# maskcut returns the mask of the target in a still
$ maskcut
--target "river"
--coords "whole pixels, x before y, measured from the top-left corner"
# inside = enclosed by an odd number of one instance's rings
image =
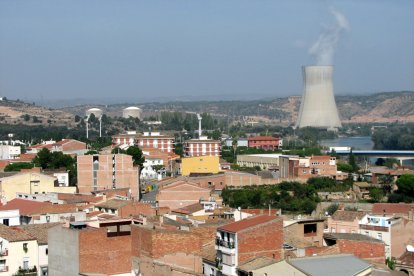
[[[351,147],[356,150],[372,150],[374,145],[372,141],[370,136],[364,136],[360,137],[341,137],[334,139],[328,139],[322,140],[319,142],[321,146],[330,147]]]

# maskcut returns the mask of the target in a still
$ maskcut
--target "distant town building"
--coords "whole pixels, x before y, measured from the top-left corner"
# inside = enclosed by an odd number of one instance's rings
[[[267,150],[276,150],[282,147],[282,141],[281,139],[270,136],[256,136],[252,137],[248,137],[248,146],[249,148],[253,148]]]
[[[193,156],[195,157],[190,157],[182,158],[181,161],[181,174],[184,176],[188,176],[192,174],[216,174],[220,172],[220,168],[219,157],[217,156],[201,156],[197,157]]]
[[[136,145],[142,149],[149,148],[153,148],[158,149],[163,152],[169,152],[167,153],[173,152],[174,148],[175,139],[173,136],[161,135],[160,132],[145,132],[142,134],[138,134],[134,131],[130,131],[125,134],[120,134],[112,136],[112,144],[115,146],[119,146],[121,147],[125,145],[128,146]]]
[[[280,177],[283,179],[289,179],[306,180],[312,177],[321,176],[336,178],[337,171],[336,158],[327,155],[323,156],[301,157],[297,156],[293,156],[281,155],[279,158],[279,165]]]
[[[184,146],[184,155],[188,157],[207,156],[220,156],[221,149],[220,148],[220,141],[216,140],[208,139],[204,136],[201,136],[200,139],[193,139],[185,141]]]
[[[134,167],[132,158],[130,155],[122,154],[112,154],[110,155],[86,155],[77,157],[78,189],[80,193],[88,193],[94,191],[109,189],[109,190],[117,188],[126,188],[130,189],[130,197],[136,200],[139,200],[139,172],[138,167]]]
[[[238,156],[237,154],[237,165],[241,166],[242,167],[259,167],[263,170],[274,170],[279,169],[279,157],[283,154],[251,154],[243,155],[239,154]]]
[[[21,152],[21,150],[20,146],[4,145],[0,145],[0,160],[3,160],[16,159],[20,156]]]
[[[76,153],[82,154],[86,152],[87,150],[86,143],[77,140],[71,139],[63,139],[60,141],[45,141],[40,144],[34,145],[27,148],[27,153],[30,154],[37,154],[41,149],[46,148],[52,152],[62,152],[66,154],[72,154],[70,153],[78,154]]]
[[[246,138],[240,138],[236,139],[237,141],[237,147],[248,147],[248,139]],[[234,140],[230,138],[229,138],[224,141],[224,142],[227,147],[231,147],[233,146],[233,142]]]

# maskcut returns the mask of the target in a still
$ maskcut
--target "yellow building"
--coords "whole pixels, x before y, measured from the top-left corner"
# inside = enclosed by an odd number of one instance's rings
[[[220,172],[219,156],[198,156],[196,157],[192,157],[182,158],[181,161],[182,161],[181,166],[181,174],[184,176],[188,176],[192,173],[211,173],[215,174],[219,172]]]
[[[56,177],[48,175],[42,173],[32,172],[23,172],[15,175],[6,177],[0,178],[0,193],[1,199],[6,199],[4,200],[9,201],[16,198],[16,193],[38,194],[54,192],[57,193],[76,193],[76,187],[59,187],[59,185]]]

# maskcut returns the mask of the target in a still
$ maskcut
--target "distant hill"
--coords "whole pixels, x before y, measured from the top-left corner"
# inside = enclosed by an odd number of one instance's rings
[[[92,107],[102,108],[107,116],[121,116],[123,108],[133,105],[143,108],[143,117],[156,116],[163,111],[174,111],[196,113],[206,112],[217,117],[229,117],[233,120],[253,124],[257,122],[282,125],[295,124],[301,101],[301,96],[292,96],[290,97],[264,100],[232,101],[178,101],[162,103],[151,103],[104,105],[82,105],[57,109],[46,108],[27,103],[12,101],[0,101],[0,123],[19,124],[46,124],[64,125],[70,127],[74,122],[74,115],[84,116],[86,110]],[[403,91],[401,92],[386,92],[363,96],[337,96],[336,100],[342,123],[358,122],[359,123],[414,122],[414,91]],[[34,117],[42,123],[33,122]]]

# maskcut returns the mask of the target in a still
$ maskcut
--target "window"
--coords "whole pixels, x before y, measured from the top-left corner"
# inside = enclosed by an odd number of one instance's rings
[[[23,249],[26,254],[28,250],[28,243],[23,243]]]
[[[29,268],[29,258],[24,258],[23,260],[23,264],[22,268],[26,270],[30,269]]]
[[[45,254],[48,255],[48,248],[45,249]]]
[[[315,223],[311,223],[313,224],[304,224],[304,235],[307,236],[312,236],[316,235],[317,229],[317,224]]]
[[[382,233],[377,233],[377,239],[382,240]]]
[[[9,226],[9,219],[3,219],[3,224],[7,226]]]

